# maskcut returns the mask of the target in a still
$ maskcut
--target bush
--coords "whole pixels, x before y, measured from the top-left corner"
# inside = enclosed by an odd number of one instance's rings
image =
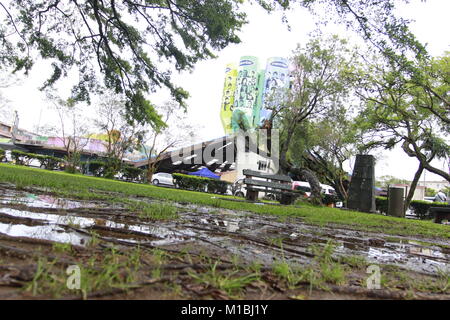
[[[11,155],[16,164],[23,165],[29,165],[32,160],[38,160],[41,166],[45,166],[45,169],[54,170],[60,166],[62,159],[56,157],[45,155],[24,152],[16,150],[11,151]]]
[[[375,199],[376,205],[376,210],[380,211],[382,213],[387,213],[388,211],[388,198],[386,197],[376,197],[376,201]]]
[[[4,150],[2,149],[0,149],[0,162],[2,162],[6,159],[6,155]]]
[[[336,195],[327,194],[323,194],[322,196],[322,200],[323,204],[327,205],[334,204],[337,202],[341,201],[339,197]]]
[[[450,205],[443,203],[431,202],[414,200],[413,202],[412,200],[410,206],[414,212],[421,220],[428,219],[434,218],[430,215],[429,211],[430,207],[450,207]]]
[[[432,218],[429,213],[430,207],[450,207],[450,205],[443,203],[430,202],[424,201],[414,200],[410,202],[410,207],[414,213],[419,219],[423,220]],[[376,209],[383,213],[388,213],[388,198],[384,197],[376,197]]]
[[[144,170],[142,169],[127,165],[122,168],[121,173],[122,173],[124,178],[128,180],[134,181],[136,180],[140,181],[142,179],[141,177],[144,172]]]
[[[105,172],[106,165],[104,161],[100,160],[93,160],[91,161],[82,163],[82,167],[84,172],[91,171],[94,176],[99,177],[103,177],[103,176]]]
[[[182,189],[194,191],[204,192],[206,191],[212,193],[225,194],[230,184],[229,182],[213,179],[193,176],[181,174],[173,174],[174,180],[177,187]]]

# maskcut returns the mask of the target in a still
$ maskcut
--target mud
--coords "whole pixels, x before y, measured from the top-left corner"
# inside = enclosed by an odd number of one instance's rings
[[[3,186],[0,190],[0,234],[12,238],[43,240],[61,243],[69,243],[75,246],[86,247],[92,242],[93,238],[127,247],[137,246],[175,250],[189,248],[218,257],[225,261],[231,261],[233,257],[238,257],[245,265],[257,262],[268,268],[276,261],[283,259],[294,265],[304,266],[313,263],[314,256],[311,246],[322,247],[329,243],[333,243],[335,247],[333,258],[356,256],[364,257],[369,264],[393,265],[409,272],[434,276],[450,272],[450,252],[447,241],[443,240],[409,237],[393,237],[389,235],[352,230],[336,226],[319,227],[307,224],[300,219],[290,218],[283,221],[274,216],[262,215],[216,208],[202,207],[190,204],[173,204],[180,209],[178,219],[170,221],[153,221],[141,218],[118,205],[100,201],[85,201],[73,199],[65,199],[48,194],[26,192]],[[152,199],[139,199],[150,203]]]
[[[162,247],[188,244],[201,247],[206,244],[227,251],[230,256],[236,254],[248,262],[256,261],[268,265],[283,256],[293,263],[305,264],[312,258],[308,249],[313,245],[322,246],[332,240],[336,247],[335,256],[363,256],[371,263],[377,263],[394,265],[407,270],[431,274],[436,274],[441,271],[450,272],[450,253],[441,246],[449,243],[428,239],[398,238],[393,241],[392,236],[344,229],[307,225],[299,219],[290,218],[283,222],[276,217],[239,212],[223,209],[181,205],[184,210],[179,212],[180,218],[173,221],[148,221],[129,215],[123,218],[121,210],[109,219],[105,219],[96,209],[100,208],[112,215],[118,207],[108,207],[108,203],[79,201],[59,198],[49,195],[25,193],[12,189],[8,189],[0,198],[0,219],[8,219],[10,223],[0,223],[0,233],[15,237],[25,237],[70,243],[76,245],[85,245],[91,239],[87,234],[93,229],[101,237],[120,240],[134,245],[138,243]],[[87,232],[83,234],[66,227],[74,227]],[[49,208],[62,210],[58,212],[47,213]],[[14,207],[34,208],[33,210],[15,209]],[[23,225],[23,219],[27,220],[29,225]],[[78,210],[84,214],[77,214]]]

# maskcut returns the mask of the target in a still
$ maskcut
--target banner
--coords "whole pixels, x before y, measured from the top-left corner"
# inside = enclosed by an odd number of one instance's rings
[[[234,133],[241,129],[245,131],[253,128],[253,118],[254,108],[257,101],[258,93],[258,80],[259,74],[258,59],[255,57],[249,56],[245,56],[240,59],[238,78],[237,81],[232,119],[232,129]]]
[[[236,87],[238,72],[237,68],[235,64],[228,64],[226,67],[224,87],[223,92],[223,96],[220,114],[222,124],[226,135],[232,133],[232,128],[231,124],[233,109],[234,102],[234,98]]]
[[[256,102],[253,111],[253,127],[256,128],[260,126],[260,120],[261,110],[263,102],[263,98],[265,81],[265,70],[261,70],[259,71],[258,84],[258,93]]]
[[[255,125],[259,126],[263,126],[265,121],[271,118],[270,117],[273,109],[278,107],[284,100],[286,96],[286,91],[289,87],[289,71],[288,62],[286,58],[273,57],[268,60],[264,78],[263,90],[261,108],[259,120]]]

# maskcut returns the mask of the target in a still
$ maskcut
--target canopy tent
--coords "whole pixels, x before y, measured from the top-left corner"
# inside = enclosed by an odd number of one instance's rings
[[[220,177],[212,172],[207,168],[203,168],[198,171],[189,173],[189,175],[192,175],[202,177],[210,178],[215,179],[219,179]]]

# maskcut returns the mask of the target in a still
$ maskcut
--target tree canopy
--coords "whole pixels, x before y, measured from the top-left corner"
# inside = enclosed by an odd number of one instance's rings
[[[176,101],[181,104],[188,96],[187,92],[172,82],[170,68],[163,68],[164,61],[174,65],[176,70],[190,70],[198,61],[214,57],[214,51],[223,49],[230,44],[240,42],[238,34],[243,25],[247,22],[243,7],[245,0],[117,0],[17,0],[0,2],[0,7],[3,17],[0,29],[0,66],[12,66],[15,71],[23,70],[26,74],[38,60],[51,60],[53,72],[41,88],[49,88],[66,76],[73,67],[79,72],[79,80],[72,89],[72,101],[89,101],[93,92],[101,91],[105,87],[125,96],[128,117],[142,123],[149,123],[155,127],[161,126],[163,122],[146,95],[162,87],[168,88]],[[325,5],[334,11],[333,17],[355,29],[385,53],[393,55],[393,48],[409,49],[418,54],[423,49],[409,32],[405,21],[393,16],[394,0],[379,1],[359,0],[252,0],[268,11],[290,8],[296,4],[308,8],[314,12],[318,11],[317,6]],[[404,57],[402,52],[396,59]]]

